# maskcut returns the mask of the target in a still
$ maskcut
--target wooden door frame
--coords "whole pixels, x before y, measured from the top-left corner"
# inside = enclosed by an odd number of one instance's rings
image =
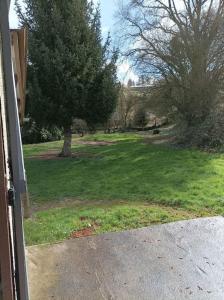
[[[13,270],[12,261],[12,253],[10,235],[9,213],[8,198],[8,194],[6,172],[6,164],[4,150],[4,145],[2,125],[2,119],[0,116],[0,257],[1,277],[2,291],[3,299],[10,300],[14,300]]]
[[[10,184],[13,189],[13,215],[12,213],[13,231],[13,248],[10,253],[10,243],[8,250],[8,257],[13,253],[13,258],[11,255],[11,260],[15,266],[15,279],[11,272],[11,278],[13,284],[15,281],[15,289],[16,299],[21,300],[28,300],[29,298],[26,265],[24,234],[23,225],[22,200],[22,196],[26,191],[26,179],[24,165],[21,136],[16,93],[11,51],[11,42],[8,16],[10,0],[0,0],[0,26],[2,45],[2,58],[4,78],[4,86],[6,101],[5,100],[6,110],[8,147],[10,163]],[[8,219],[3,221],[5,226],[9,222],[9,215]],[[4,300],[15,300],[11,297],[5,297]],[[9,275],[13,267],[11,265],[11,269],[7,270]],[[7,211],[3,214],[7,217]],[[5,169],[9,166],[5,165]]]

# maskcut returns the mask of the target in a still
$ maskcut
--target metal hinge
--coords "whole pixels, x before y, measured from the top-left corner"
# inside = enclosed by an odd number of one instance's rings
[[[9,189],[8,192],[8,200],[9,206],[10,206],[14,207],[15,199],[15,190],[13,187]]]

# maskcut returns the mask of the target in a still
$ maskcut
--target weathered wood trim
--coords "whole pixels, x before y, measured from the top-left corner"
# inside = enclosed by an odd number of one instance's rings
[[[11,245],[10,238],[9,213],[8,208],[8,201],[7,182],[5,166],[5,160],[3,138],[2,124],[2,120],[0,116],[0,258],[1,276],[2,294],[4,300],[14,300],[13,272],[12,261]]]
[[[20,123],[22,126],[23,122],[25,113],[25,109],[26,87],[26,81],[27,59],[27,32],[26,28],[21,28],[23,29],[15,29],[11,30],[12,55],[13,64],[16,81],[16,86],[18,102],[18,107],[20,119]]]
[[[22,146],[18,110],[17,101],[14,78],[11,50],[11,45],[9,25],[7,0],[0,0],[0,29],[2,37],[3,63],[5,86],[7,114],[8,131],[10,160],[11,166],[12,184],[15,190],[14,213],[13,213],[15,244],[16,284],[16,289],[18,300],[29,300],[26,266],[24,239],[23,222],[22,210],[21,195],[26,192],[26,179],[24,165]]]

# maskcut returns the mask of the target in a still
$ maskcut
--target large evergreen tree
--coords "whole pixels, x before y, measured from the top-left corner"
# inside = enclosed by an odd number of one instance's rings
[[[71,156],[71,140],[72,136],[71,129],[74,118],[80,118],[86,120],[88,124],[92,127],[97,123],[105,122],[109,118],[115,107],[118,94],[118,87],[116,73],[116,63],[117,55],[116,51],[110,51],[110,38],[103,46],[101,33],[100,12],[99,8],[95,8],[92,1],[84,0],[68,0],[64,1],[58,0],[25,0],[25,11],[23,11],[17,2],[17,11],[20,19],[20,23],[27,26],[29,30],[29,45],[28,90],[29,111],[30,117],[38,123],[46,126],[56,125],[64,129],[64,145],[62,151],[63,156]]]

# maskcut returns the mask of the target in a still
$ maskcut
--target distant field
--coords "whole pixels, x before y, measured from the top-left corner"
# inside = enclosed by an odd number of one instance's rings
[[[74,157],[69,159],[58,159],[57,154],[62,146],[62,142],[55,142],[36,145],[28,145],[24,146],[25,161],[31,197],[35,211],[33,219],[25,222],[27,244],[34,244],[59,241],[69,237],[72,233],[85,228],[92,228],[93,233],[121,230],[138,227],[207,215],[224,214],[224,155],[206,153],[195,150],[182,150],[163,144],[153,144],[153,137],[143,136],[136,134],[97,134],[73,139],[73,147]]]

